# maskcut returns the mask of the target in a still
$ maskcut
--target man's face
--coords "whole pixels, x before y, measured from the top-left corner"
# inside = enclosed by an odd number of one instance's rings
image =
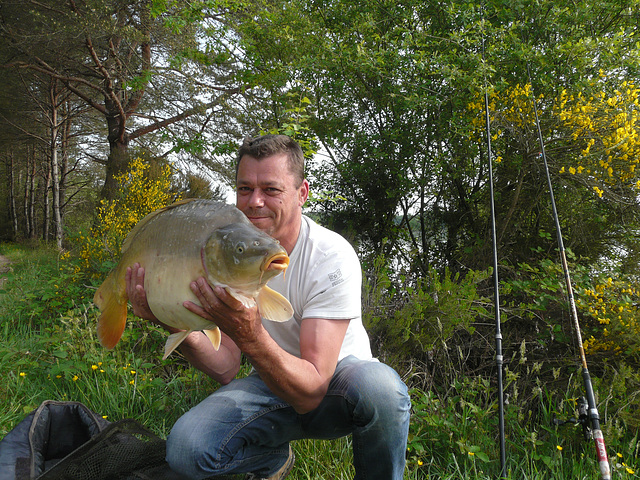
[[[295,179],[289,170],[286,154],[277,154],[259,160],[245,155],[240,161],[236,181],[237,190],[236,205],[249,219],[256,227],[275,238],[288,250],[295,244],[300,226],[301,208],[308,196],[308,184],[306,179],[301,186],[296,185]]]

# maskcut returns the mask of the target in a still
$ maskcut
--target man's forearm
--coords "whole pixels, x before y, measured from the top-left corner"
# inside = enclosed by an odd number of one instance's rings
[[[219,350],[216,351],[208,337],[203,332],[193,332],[180,344],[180,351],[194,368],[196,368],[215,380],[222,384],[227,384],[236,376],[239,370],[241,362],[241,353],[239,349],[229,337],[223,334]]]

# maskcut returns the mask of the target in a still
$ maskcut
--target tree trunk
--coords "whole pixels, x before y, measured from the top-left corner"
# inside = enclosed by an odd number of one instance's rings
[[[31,167],[31,171],[29,174],[29,185],[30,183],[29,191],[28,210],[30,230],[29,234],[29,238],[32,239],[36,237],[35,205],[36,195],[36,186],[35,182],[36,176],[36,153],[34,148]]]
[[[66,200],[66,186],[69,167],[69,147],[71,131],[71,112],[70,103],[67,99],[64,106],[64,116],[65,120],[62,126],[61,136],[60,167],[60,175],[58,188],[58,192],[60,216],[60,230],[62,233],[64,222]]]
[[[9,165],[10,189],[9,193],[10,199],[10,217],[12,222],[13,230],[13,238],[15,241],[18,237],[18,223],[16,207],[15,188],[15,181],[14,160],[13,151],[9,151]]]
[[[126,172],[129,164],[128,147],[129,137],[125,129],[122,127],[121,122],[127,121],[119,116],[107,116],[107,122],[109,130],[108,138],[110,150],[106,168],[106,173],[105,182],[101,194],[101,198],[109,201],[114,199],[118,190],[118,184],[115,177]]]
[[[30,153],[28,151],[27,154],[26,176],[24,184],[24,192],[23,207],[24,219],[25,237],[30,239],[32,230],[30,222],[29,207],[30,189],[32,186],[30,175],[31,157]]]
[[[53,220],[54,232],[57,248],[62,249],[62,239],[63,234],[61,213],[60,212],[60,202],[59,185],[60,181],[58,159],[58,139],[60,128],[58,121],[58,107],[59,105],[57,88],[58,80],[52,80],[50,88],[51,123],[50,132],[50,169],[49,167],[52,188]]]
[[[49,231],[51,212],[50,204],[49,193],[51,182],[51,169],[49,165],[44,176],[43,201],[43,205],[42,238],[44,242],[48,241],[49,237]]]

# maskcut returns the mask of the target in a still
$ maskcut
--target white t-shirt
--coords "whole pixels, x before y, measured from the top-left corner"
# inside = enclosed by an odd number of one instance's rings
[[[300,346],[299,342],[301,321],[306,318],[339,319],[351,319],[339,355],[339,360],[349,355],[362,359],[373,359],[368,336],[362,323],[361,314],[361,299],[362,273],[359,260],[352,246],[340,235],[319,225],[309,218],[303,215],[299,237],[290,256],[290,262],[286,272],[270,280],[268,286],[285,296],[290,302],[294,311],[293,317],[285,322],[274,322],[263,318],[263,325],[276,342],[286,351],[295,356],[300,357]]]

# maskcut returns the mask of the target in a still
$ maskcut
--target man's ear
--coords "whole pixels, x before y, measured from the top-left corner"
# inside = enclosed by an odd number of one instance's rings
[[[299,200],[299,206],[301,207],[304,205],[308,198],[309,194],[309,184],[307,180],[305,179],[302,183],[298,190]]]

